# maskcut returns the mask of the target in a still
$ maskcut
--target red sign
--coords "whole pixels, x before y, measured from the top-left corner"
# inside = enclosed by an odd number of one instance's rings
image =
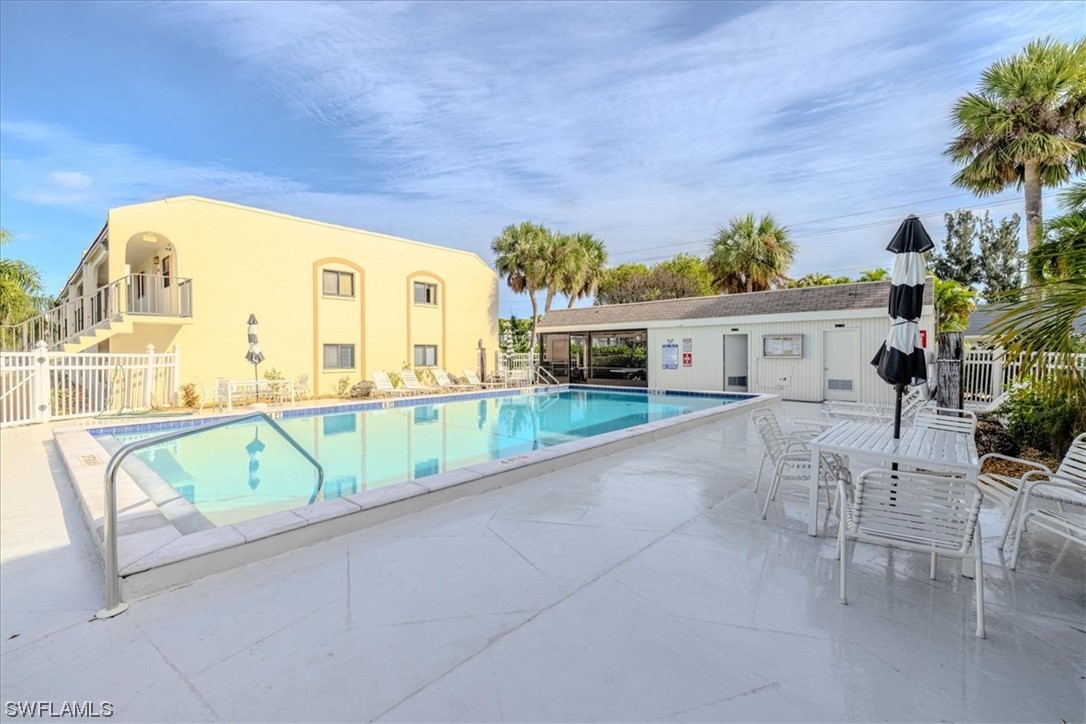
[[[927,330],[920,329],[919,331],[922,348],[926,349],[927,345]]]
[[[692,367],[692,352],[682,352],[682,363],[684,367]]]

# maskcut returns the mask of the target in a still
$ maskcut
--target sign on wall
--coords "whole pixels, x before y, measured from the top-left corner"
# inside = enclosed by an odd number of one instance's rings
[[[692,338],[683,338],[682,363],[683,367],[692,367]]]
[[[678,344],[672,339],[668,339],[662,346],[662,369],[667,370],[673,370],[678,368]]]
[[[803,354],[802,349],[802,342],[803,336],[799,334],[793,335],[763,335],[763,356],[769,358],[801,358]]]

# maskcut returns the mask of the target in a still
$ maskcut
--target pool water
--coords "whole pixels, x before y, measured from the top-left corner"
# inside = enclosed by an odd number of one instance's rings
[[[284,429],[320,462],[325,472],[323,489],[318,489],[314,468],[273,429],[263,422],[232,425],[166,442],[134,454],[213,525],[218,526],[405,481],[409,481],[476,464],[735,402],[744,396],[661,394],[632,391],[566,389],[556,392],[496,396],[390,408],[305,415],[278,420]],[[101,441],[110,447],[162,433],[119,432]]]

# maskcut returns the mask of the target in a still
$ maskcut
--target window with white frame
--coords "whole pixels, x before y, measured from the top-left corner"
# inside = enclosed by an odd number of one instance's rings
[[[437,365],[437,345],[414,345],[414,367],[431,367]]]
[[[421,282],[414,282],[414,304],[437,306],[437,285],[433,283]]]
[[[323,294],[327,296],[354,297],[354,273],[331,270],[323,270]]]
[[[323,347],[323,368],[326,370],[351,369],[355,369],[355,345],[351,344],[325,344]]]

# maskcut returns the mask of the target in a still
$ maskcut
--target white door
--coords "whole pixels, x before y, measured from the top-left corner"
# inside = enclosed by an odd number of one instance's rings
[[[725,334],[724,339],[724,390],[730,392],[748,392],[749,361],[748,356],[748,334]]]
[[[836,329],[823,331],[823,391],[822,396],[824,400],[843,400],[854,401],[858,400],[858,391],[860,366],[859,329]]]

